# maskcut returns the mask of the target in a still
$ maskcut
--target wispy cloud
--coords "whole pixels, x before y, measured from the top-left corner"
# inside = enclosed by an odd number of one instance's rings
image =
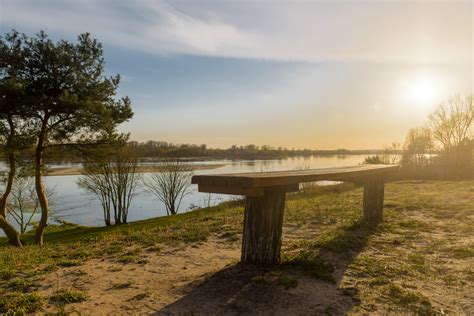
[[[80,0],[74,1],[42,0],[1,0],[1,31],[14,27],[21,31],[33,32],[43,29],[50,33],[67,36],[87,31],[107,44],[139,50],[154,54],[185,54],[280,60],[321,61],[329,60],[344,61],[398,62],[419,63],[472,63],[472,3],[455,1],[442,3],[402,1],[394,2],[355,1],[351,2],[301,2],[295,1],[277,2],[239,2],[208,1],[204,2],[139,0],[135,1],[102,1]]]

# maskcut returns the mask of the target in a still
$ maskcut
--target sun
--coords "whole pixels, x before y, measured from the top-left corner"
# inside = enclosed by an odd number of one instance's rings
[[[408,92],[413,101],[421,103],[427,103],[435,100],[437,95],[437,91],[435,85],[432,81],[428,80],[424,80],[418,81],[412,83],[410,87]]]
[[[418,74],[406,80],[403,88],[405,97],[407,101],[412,104],[420,106],[429,106],[438,101],[440,94],[440,85],[437,79],[425,74]]]

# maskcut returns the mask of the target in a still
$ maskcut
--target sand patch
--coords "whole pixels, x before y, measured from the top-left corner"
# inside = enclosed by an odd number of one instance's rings
[[[96,259],[90,260],[77,267],[62,268],[46,276],[39,291],[40,295],[51,296],[55,291],[65,289],[85,292],[90,297],[86,302],[66,305],[66,311],[77,311],[84,315],[133,314],[148,314],[156,311],[175,301],[184,295],[183,290],[191,283],[198,281],[230,264],[235,263],[240,256],[238,244],[225,244],[216,240],[211,240],[198,246],[179,249],[175,248],[167,248],[158,253],[144,251],[141,255],[148,262],[144,264],[129,263],[125,264],[118,263],[110,259]],[[59,308],[51,303],[46,307],[45,312],[56,312]]]

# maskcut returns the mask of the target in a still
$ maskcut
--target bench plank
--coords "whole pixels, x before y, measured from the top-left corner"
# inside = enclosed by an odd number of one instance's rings
[[[358,178],[375,175],[381,175],[398,171],[399,165],[358,165],[360,166],[341,167],[303,170],[265,172],[243,173],[210,175],[197,175],[192,178],[192,183],[200,185],[220,186],[246,188],[265,187],[289,185],[297,183],[320,181],[324,180],[333,181],[351,181]]]

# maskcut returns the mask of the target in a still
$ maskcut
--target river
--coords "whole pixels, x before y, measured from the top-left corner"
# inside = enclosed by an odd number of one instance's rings
[[[50,223],[54,223],[60,220],[88,226],[104,226],[101,206],[93,195],[87,194],[77,186],[78,175],[67,175],[63,176],[45,176],[45,182],[47,186],[54,189],[54,196],[51,201],[51,212]],[[305,168],[319,168],[356,165],[362,163],[367,155],[346,155],[342,156],[323,156],[295,157],[273,160],[223,160],[201,161],[191,162],[199,165],[208,164],[225,165],[215,169],[197,170],[194,174],[209,174],[289,170]],[[141,188],[133,200],[129,212],[129,221],[133,221],[167,215],[164,205],[156,199],[154,195]],[[207,194],[199,193],[195,185],[191,185],[189,194],[185,196],[179,209],[180,213],[188,211],[194,206],[202,207],[207,205]],[[232,197],[225,195],[211,194],[212,205],[225,201]],[[40,215],[36,213],[35,217]]]

